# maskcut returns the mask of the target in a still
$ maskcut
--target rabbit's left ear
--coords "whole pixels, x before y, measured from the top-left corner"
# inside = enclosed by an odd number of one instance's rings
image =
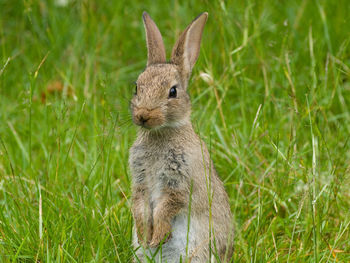
[[[161,34],[158,28],[155,23],[148,14],[147,12],[143,12],[143,20],[146,33],[146,37],[148,53],[148,57],[147,66],[152,65],[150,64],[165,63],[166,61],[166,54],[164,45]]]
[[[186,80],[188,80],[190,76],[193,67],[199,56],[200,46],[202,35],[203,30],[208,16],[208,12],[204,12],[197,17],[185,30],[180,37],[176,43],[173,49],[171,58],[171,62],[179,66],[181,73]]]

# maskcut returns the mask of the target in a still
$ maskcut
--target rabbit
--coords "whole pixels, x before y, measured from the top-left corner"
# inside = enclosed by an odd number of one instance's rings
[[[144,11],[143,20],[145,29],[148,54],[147,66],[137,79],[135,93],[130,103],[133,122],[140,127],[135,141],[130,149],[129,158],[129,164],[132,177],[132,211],[134,222],[134,244],[138,261],[147,262],[147,258],[152,258],[157,262],[214,262],[213,254],[219,255],[221,262],[227,262],[231,259],[233,251],[233,237],[234,231],[228,197],[223,185],[216,172],[208,151],[204,143],[193,129],[190,118],[191,112],[191,103],[187,88],[192,69],[199,55],[200,45],[203,30],[208,16],[206,12],[199,15],[184,31],[173,48],[170,62],[166,62],[166,54],[161,34],[155,23],[148,14]]]

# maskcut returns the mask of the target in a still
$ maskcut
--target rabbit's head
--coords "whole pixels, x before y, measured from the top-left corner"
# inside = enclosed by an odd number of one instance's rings
[[[170,62],[166,62],[166,55],[162,37],[159,30],[154,22],[146,12],[143,12],[143,18],[146,34],[148,56],[147,67],[139,76],[136,83],[136,89],[135,94],[131,101],[131,105],[132,115],[134,123],[144,128],[150,129],[166,127],[178,127],[189,122],[190,118],[191,105],[189,96],[187,92],[188,81],[193,67],[199,55],[200,45],[203,29],[207,19],[208,13],[203,13],[196,18],[184,31],[176,43],[173,49]]]

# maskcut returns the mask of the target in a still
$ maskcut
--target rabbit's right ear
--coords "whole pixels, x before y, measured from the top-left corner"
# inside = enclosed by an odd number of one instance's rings
[[[187,27],[178,40],[175,45],[172,52],[171,61],[175,64],[179,66],[182,75],[187,81],[189,78],[194,65],[198,58],[199,54],[202,35],[203,30],[207,20],[208,15],[207,11],[201,14]]]
[[[165,63],[166,61],[166,54],[164,45],[161,34],[158,28],[147,12],[143,12],[143,20],[146,33],[146,37],[148,53],[148,57],[147,66],[152,65],[150,64]]]

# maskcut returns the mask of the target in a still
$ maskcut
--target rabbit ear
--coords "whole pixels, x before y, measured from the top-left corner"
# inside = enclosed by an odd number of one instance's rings
[[[207,21],[208,13],[204,12],[191,22],[191,24],[187,27],[178,40],[175,45],[172,52],[171,61],[180,67],[181,74],[188,80],[190,76],[192,69],[194,65],[197,60],[199,53],[202,34],[206,21]]]
[[[147,66],[158,63],[165,63],[166,61],[166,56],[165,49],[161,34],[158,28],[147,12],[143,12],[143,20],[146,33],[146,37],[148,53],[148,57]]]

